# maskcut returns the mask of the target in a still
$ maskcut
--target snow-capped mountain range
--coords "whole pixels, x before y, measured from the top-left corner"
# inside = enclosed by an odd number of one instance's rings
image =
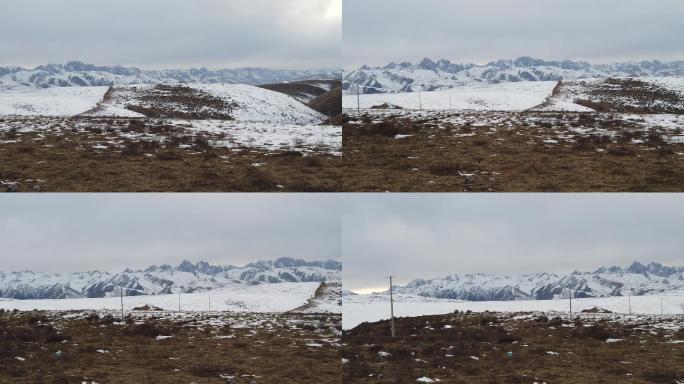
[[[394,292],[401,294],[410,294],[434,298],[457,299],[475,301],[539,300],[567,297],[571,294],[576,298],[656,294],[671,291],[684,291],[684,267],[668,267],[658,263],[643,264],[636,262],[627,267],[603,267],[591,272],[583,272],[575,271],[567,275],[548,273],[537,273],[505,276],[481,274],[451,275],[441,279],[417,279],[404,286],[394,286]]]
[[[177,266],[165,265],[154,265],[142,270],[133,270],[127,269],[119,273],[95,271],[68,273],[40,273],[31,271],[5,272],[0,271],[0,297],[18,299],[52,299],[118,296],[123,288],[123,294],[127,296],[174,293],[179,292],[189,293],[227,287],[232,285],[280,283],[285,282],[340,282],[342,263],[334,260],[320,261],[308,261],[284,257],[273,261],[260,261],[251,263],[242,267],[214,265],[202,261],[195,263],[184,261]]]
[[[453,87],[474,82],[485,82],[490,83],[524,81],[553,81],[589,78],[623,77],[632,76],[684,76],[684,61],[662,62],[657,60],[628,63],[602,64],[593,64],[583,61],[548,61],[527,57],[522,57],[512,60],[499,60],[490,62],[484,65],[453,63],[445,58],[436,61],[426,58],[418,63],[391,63],[381,67],[364,66],[343,75],[343,91],[347,94],[357,94],[357,84],[359,93],[413,92],[420,90],[427,91]]]
[[[248,68],[212,70],[204,68],[157,70],[142,70],[134,67],[112,66],[98,66],[77,61],[73,61],[65,64],[52,64],[42,65],[32,69],[17,67],[0,67],[0,89],[27,87],[36,87],[41,88],[79,86],[114,86],[136,84],[154,84],[201,83],[235,83],[255,85],[278,83],[300,80],[321,79],[340,79],[340,71],[331,69],[309,70],[279,70],[260,68]]]

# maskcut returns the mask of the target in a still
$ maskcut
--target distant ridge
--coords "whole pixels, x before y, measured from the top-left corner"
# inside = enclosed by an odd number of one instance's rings
[[[284,257],[275,260],[254,262],[241,267],[229,265],[215,265],[202,261],[195,263],[186,260],[175,266],[167,265],[153,265],[143,270],[126,269],[119,273],[96,271],[65,273],[41,273],[29,271],[11,272],[0,272],[0,297],[18,299],[54,299],[92,297],[104,297],[118,294],[123,288],[125,296],[203,291],[236,284],[255,284],[293,282],[340,282],[342,263],[334,260],[312,261]]]
[[[585,61],[550,61],[523,56],[516,59],[492,61],[484,65],[468,63],[454,63],[446,59],[434,60],[426,58],[417,63],[402,62],[398,63],[390,63],[381,67],[363,66],[346,74],[343,78],[343,90],[346,94],[355,93],[357,84],[361,93],[410,92],[421,90],[427,91],[448,88],[470,82],[486,82],[491,83],[525,81],[554,81],[587,78],[623,77],[628,76],[684,76],[684,61],[662,62],[657,60],[609,64],[591,64]]]
[[[551,273],[536,273],[516,275],[499,275],[477,274],[453,275],[437,279],[415,279],[405,286],[395,286],[395,292],[438,298],[458,299],[474,301],[540,300],[567,297],[571,291],[574,298],[657,294],[672,291],[684,291],[684,267],[668,267],[654,262],[647,264],[635,262],[627,267],[603,267],[591,272],[583,272],[575,271],[565,276]]]
[[[164,70],[142,70],[134,67],[114,66],[98,66],[77,61],[73,61],[63,64],[53,64],[41,65],[31,69],[16,67],[0,67],[0,88],[33,87],[43,88],[54,87],[87,86],[107,86],[137,84],[182,83],[237,83],[253,85],[259,85],[292,81],[318,79],[324,80],[331,79],[340,79],[342,73],[338,70],[332,69],[300,70],[284,70],[248,67],[248,68],[210,70],[206,68],[174,69]]]

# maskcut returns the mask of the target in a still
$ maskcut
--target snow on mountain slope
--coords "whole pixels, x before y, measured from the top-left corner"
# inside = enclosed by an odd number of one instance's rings
[[[658,263],[643,264],[636,262],[626,268],[617,267],[601,268],[592,272],[574,272],[568,275],[561,275],[545,273],[499,276],[482,274],[452,275],[441,279],[415,280],[403,287],[396,287],[395,292],[437,298],[459,299],[474,301],[503,301],[533,299],[541,300],[567,296],[570,289],[574,297],[599,297],[653,294],[676,290],[684,290],[684,267],[665,267]]]
[[[680,77],[643,77],[638,79],[640,80],[656,84],[664,88],[677,92],[684,93],[684,76]]]
[[[550,98],[534,110],[555,111],[571,111],[588,112],[586,111],[641,113],[665,113],[680,114],[684,113],[684,78],[626,77],[628,78],[611,77],[603,79],[591,79],[567,81],[560,82]]]
[[[110,88],[106,87],[61,87],[40,89],[32,88],[20,88],[0,92],[0,114],[60,116],[71,116],[79,114],[85,116],[185,118],[194,119],[224,119],[236,121],[293,124],[316,124],[326,120],[324,116],[293,98],[281,93],[245,84],[209,84],[161,85],[136,85]]]
[[[111,66],[97,66],[76,61],[63,64],[54,64],[42,65],[32,69],[28,69],[16,67],[0,67],[0,87],[6,88],[31,86],[39,88],[81,86],[116,86],[136,84],[151,84],[214,83],[239,83],[255,85],[310,79],[340,79],[340,71],[327,69],[311,70],[276,70],[260,68],[247,68],[211,70],[204,68],[165,70],[142,70],[133,67]]]
[[[177,311],[179,307],[179,297],[181,311],[209,311],[252,312],[286,312],[305,304],[314,294],[320,283],[315,282],[306,283],[289,283],[256,285],[240,284],[233,284],[207,292],[202,292],[175,294],[168,294],[148,296],[128,296],[123,298],[124,310],[129,311],[146,305],[168,311]],[[25,311],[37,309],[42,310],[120,310],[121,302],[118,296],[101,298],[55,299],[29,300],[0,300],[0,308],[8,310],[16,309]]]
[[[245,84],[203,84],[161,85],[138,85],[114,87],[96,107],[84,114],[86,116],[117,116],[202,119],[215,119],[232,120],[240,122],[255,122],[289,124],[317,124],[325,120],[324,116],[293,98],[285,94]]]
[[[340,282],[341,263],[332,260],[321,262],[310,262],[288,258],[281,258],[274,261],[266,261],[251,263],[243,267],[214,265],[204,262],[193,263],[185,261],[175,267],[170,265],[152,266],[144,270],[128,270],[118,273],[94,271],[65,274],[53,273],[39,273],[30,271],[14,272],[0,272],[0,297],[19,299],[54,299],[117,296],[122,288],[126,296],[164,294],[178,292],[208,291],[236,284],[256,285],[270,283],[295,282]]]
[[[414,92],[371,94],[365,94],[358,97],[360,107],[365,109],[380,106],[387,104],[405,109],[417,109],[436,110],[479,110],[520,111],[534,107],[544,102],[551,94],[557,82],[553,81],[541,81],[539,82],[524,82],[489,84],[479,84],[461,85],[449,89],[418,93]],[[350,109],[357,107],[357,95],[344,95],[343,100],[343,107]]]
[[[282,93],[244,84],[191,84],[189,86],[225,100],[236,105],[233,109],[231,115],[236,121],[290,123],[296,124],[321,123],[326,117],[293,98]]]
[[[345,74],[343,78],[343,89],[346,94],[356,94],[358,85],[358,93],[413,92],[420,90],[428,91],[447,88],[477,82],[492,83],[526,81],[553,81],[577,79],[638,76],[679,77],[684,76],[684,61],[665,63],[655,60],[636,63],[622,63],[599,65],[594,65],[581,61],[548,61],[525,57],[512,60],[503,60],[493,61],[484,65],[452,63],[448,60],[442,59],[436,62],[426,58],[419,63],[391,63],[382,67],[373,67],[365,66]]]
[[[28,88],[24,87],[10,90],[4,90],[0,91],[0,115],[65,116],[70,116],[82,113],[95,107],[97,103],[101,101],[104,95],[107,91],[108,87],[51,88],[42,89]]]
[[[314,295],[314,296],[309,299],[306,304],[291,311],[293,312],[300,313],[340,313],[342,308],[342,292],[341,283],[321,283]]]

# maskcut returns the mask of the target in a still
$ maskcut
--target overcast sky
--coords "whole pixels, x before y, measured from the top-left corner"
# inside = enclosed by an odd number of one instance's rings
[[[447,0],[343,0],[344,69],[354,69],[364,64],[377,65],[405,61],[416,62],[424,57],[445,58],[458,62],[470,62],[482,64],[492,60],[531,56],[548,60],[579,59],[599,63],[648,59],[673,60],[684,60],[684,46],[681,41],[684,34],[684,1],[677,0]]]
[[[31,67],[42,64],[77,60],[100,65],[117,64],[152,69],[188,67],[231,68],[246,66],[289,69],[341,68],[341,0],[51,0],[7,0],[2,2],[2,21],[0,25],[0,66],[12,65]]]
[[[284,256],[313,260],[340,259],[340,213],[339,197],[334,195],[292,194],[287,195],[247,194],[132,194],[122,195],[100,194],[55,194],[36,196],[0,196],[0,271],[28,270],[54,272],[84,271],[93,269],[119,271],[125,268],[144,268],[153,264],[177,264],[184,259],[225,264],[241,265],[258,260],[269,260]]]
[[[483,195],[426,194],[405,194],[401,195],[354,195],[346,199],[343,223],[343,284],[347,290],[385,290],[387,283],[385,276],[396,275],[397,284],[404,284],[416,278],[435,278],[455,274],[475,273],[506,274],[537,272],[569,273],[575,270],[590,271],[602,266],[629,265],[634,261],[649,262],[654,261],[669,265],[684,265],[684,197],[680,194],[509,194]]]

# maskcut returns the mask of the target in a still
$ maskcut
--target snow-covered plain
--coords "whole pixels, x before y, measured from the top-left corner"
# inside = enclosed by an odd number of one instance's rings
[[[427,110],[443,110],[510,111],[520,111],[532,108],[544,102],[558,83],[554,81],[540,81],[538,82],[517,82],[493,84],[470,84],[442,90],[426,92],[415,92],[372,94],[364,94],[359,96],[360,108],[367,109],[387,103],[405,109],[417,109],[421,108]],[[344,95],[343,100],[343,108],[350,109],[357,109],[357,95]]]
[[[195,311],[209,311],[252,312],[260,313],[287,312],[303,305],[313,296],[320,283],[286,283],[253,285],[243,284],[237,284],[208,292],[180,294],[180,310],[186,312]],[[40,300],[24,300],[0,299],[0,308],[8,310],[18,309],[23,311],[34,310],[52,310],[56,311],[75,310],[119,310],[121,306],[120,297],[99,298],[62,299]],[[147,305],[169,311],[177,311],[179,307],[179,295],[175,294],[163,295],[128,296],[123,298],[124,310],[129,311],[135,308]]]
[[[449,313],[457,310],[479,312],[489,311],[498,312],[569,312],[569,300],[528,300],[506,301],[467,301],[436,299],[412,295],[399,294],[394,296],[394,311],[395,317],[417,316],[443,314]],[[631,311],[635,314],[660,314],[661,297],[664,315],[679,315],[684,313],[684,292],[674,292],[658,296],[652,295],[646,296],[572,299],[572,305],[574,314],[595,307],[606,309],[615,313],[628,314],[631,301]],[[373,322],[388,319],[390,311],[389,294],[369,294],[367,295],[344,295],[343,300],[343,329],[351,329],[364,322]]]
[[[97,103],[101,101],[109,87],[62,87],[39,89],[35,88],[23,87],[9,90],[0,90],[0,115],[58,116],[73,116],[87,111],[95,107]]]

